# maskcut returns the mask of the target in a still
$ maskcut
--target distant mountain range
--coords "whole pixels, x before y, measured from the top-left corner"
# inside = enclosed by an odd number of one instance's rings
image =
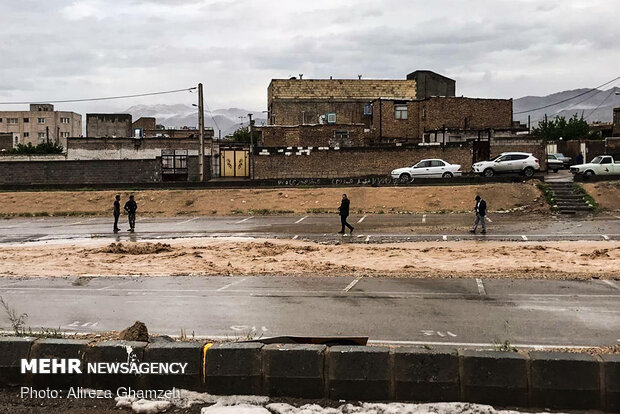
[[[197,127],[198,123],[198,113],[197,108],[190,105],[180,104],[160,104],[156,105],[136,105],[129,108],[124,112],[131,114],[134,121],[141,117],[155,117],[157,123],[168,127]],[[205,111],[205,126],[214,128],[215,136],[218,136],[218,130],[221,130],[221,137],[234,133],[234,131],[242,126],[246,127],[249,121],[247,115],[252,112],[255,125],[262,125],[267,123],[266,115],[259,111],[253,111],[237,108],[230,108],[228,109],[220,109],[209,112]]]
[[[613,114],[613,107],[620,107],[620,88],[615,87],[607,90],[600,90],[580,89],[560,92],[545,96],[528,96],[513,100],[513,104],[514,120],[527,123],[528,117],[528,113],[531,117],[531,123],[533,127],[547,114],[548,119],[557,116],[563,116],[568,118],[576,114],[581,118],[582,114],[588,123],[601,122],[611,122]],[[557,105],[531,112],[519,114],[520,112],[553,104],[567,99],[567,101]],[[570,98],[583,94],[583,95],[573,99]]]
[[[557,116],[564,116],[568,118],[576,114],[585,118],[589,123],[600,122],[612,122],[613,107],[620,107],[620,87],[606,90],[579,89],[560,92],[545,96],[527,96],[513,100],[514,120],[527,123],[529,113],[531,117],[531,123],[534,127],[546,114],[550,118]],[[141,117],[155,117],[157,123],[169,127],[197,127],[198,122],[197,113],[197,108],[190,105],[180,104],[160,104],[156,105],[138,105],[128,108],[124,113],[130,113],[135,121]],[[216,137],[220,129],[222,138],[231,134],[237,129],[248,125],[247,113],[253,113],[257,125],[267,125],[266,115],[260,111],[254,111],[238,108],[229,108],[205,112],[205,125],[214,129]],[[553,104],[565,100],[566,102],[546,108],[522,114],[520,112]],[[582,94],[584,94],[574,99],[569,99]]]

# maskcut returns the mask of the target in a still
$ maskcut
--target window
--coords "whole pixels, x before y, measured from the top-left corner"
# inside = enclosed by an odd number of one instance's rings
[[[3,119],[1,117],[0,119],[0,123],[2,123]]]
[[[337,139],[348,139],[349,137],[349,131],[334,131],[334,138]]]
[[[18,122],[18,118],[7,118],[7,123],[10,124],[17,124]]]
[[[438,160],[435,160],[431,161],[431,167],[441,167],[445,166],[445,163],[442,161]]]
[[[422,161],[420,162],[413,167],[415,168],[429,168],[431,165],[431,161]]]
[[[60,123],[65,124],[69,124],[70,122],[70,118],[66,117],[61,117],[60,119]]]
[[[426,108],[423,108],[422,111],[422,120],[426,120],[427,114]]]
[[[514,154],[516,155],[512,155],[511,158],[513,160],[523,160],[528,158],[528,156],[527,155],[519,154]]]
[[[45,132],[39,132],[38,134],[38,138],[40,139],[44,139],[45,137]]]
[[[45,118],[39,117],[38,119],[38,123],[40,124],[44,124],[45,122]]]
[[[403,120],[408,118],[408,113],[407,106],[405,105],[396,105],[395,108],[395,119],[403,119]]]
[[[29,137],[29,132],[24,132],[23,135],[24,139],[25,138]]]
[[[70,133],[68,132],[61,132],[60,135],[60,137],[64,138],[68,138]]]
[[[19,143],[19,136],[16,135],[14,138],[14,144],[16,147]],[[25,133],[24,136],[26,136]]]
[[[168,175],[187,174],[187,158],[188,150],[162,150],[162,156],[161,160],[162,166],[162,172],[164,175]]]
[[[25,123],[29,123],[29,118],[23,118],[23,122]]]
[[[601,162],[600,164],[611,164],[611,158],[609,157],[604,157]]]

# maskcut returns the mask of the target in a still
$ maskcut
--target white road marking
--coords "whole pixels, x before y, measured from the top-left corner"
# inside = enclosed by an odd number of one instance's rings
[[[610,240],[609,236],[605,235],[602,235],[603,239],[608,240],[606,241]]]
[[[222,291],[227,289],[230,287],[243,282],[243,281],[247,280],[247,278],[243,278],[243,279],[238,280],[234,282],[228,284],[216,290],[218,291]]]
[[[354,280],[348,285],[343,289],[343,292],[349,292],[361,279],[361,277],[359,277]]]
[[[606,284],[617,290],[620,290],[620,287],[613,282],[609,280],[601,280],[601,282]]]
[[[452,337],[456,337],[457,335],[449,331],[447,331],[447,334]]]
[[[444,241],[447,241],[448,237],[447,239],[447,235],[443,235],[442,238]]]
[[[527,236],[523,235],[521,235],[521,238],[525,241],[529,240],[528,239]]]
[[[179,225],[191,222],[198,219],[198,217],[196,217],[183,221],[176,223],[176,225]]]
[[[426,215],[425,213],[422,217],[422,223],[425,223],[426,221]]]
[[[251,216],[249,217],[248,217],[244,219],[238,221],[234,224],[239,224],[247,221],[253,218],[255,216]]]
[[[363,217],[359,219],[357,223],[362,223],[367,216],[368,215],[364,215]]]
[[[620,216],[615,216],[616,218],[620,220]]]
[[[307,218],[308,218],[308,216],[304,216],[306,217],[303,217],[295,222],[295,224],[301,223],[301,222]]]
[[[478,289],[479,295],[486,296],[486,291],[483,283],[481,279],[480,278],[476,278],[476,281]]]
[[[493,222],[487,215],[486,220],[490,223],[492,223]]]
[[[368,235],[365,240],[365,242],[369,242],[370,241],[370,237],[372,236]]]
[[[71,223],[68,225],[77,225],[82,224],[82,221],[78,221],[78,222]]]
[[[437,335],[441,337],[445,337],[446,335],[443,333],[439,331],[437,331]]]
[[[298,239],[298,237],[300,236],[296,235],[291,239],[294,240]]]

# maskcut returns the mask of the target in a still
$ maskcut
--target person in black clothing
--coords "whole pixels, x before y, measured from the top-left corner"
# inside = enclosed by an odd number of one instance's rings
[[[348,199],[346,194],[343,194],[341,204],[339,207],[339,213],[341,220],[341,230],[338,234],[345,234],[345,226],[349,228],[351,235],[354,229],[354,227],[349,224],[346,220],[349,214],[349,210],[350,200]]]
[[[585,163],[584,162],[584,157],[582,153],[579,153],[576,158],[576,163],[577,165]]]
[[[134,195],[130,195],[130,196],[129,200],[125,203],[124,208],[128,215],[128,219],[130,227],[129,231],[134,233],[135,229],[135,226],[136,212],[138,208],[137,204],[134,199]]]
[[[120,199],[121,199],[120,195],[115,195],[115,200],[113,204],[114,227],[114,233],[118,233],[119,229],[118,225],[118,221],[121,213],[120,204]]]
[[[481,223],[482,229],[481,233],[486,235],[486,226],[485,219],[487,207],[486,205],[486,201],[482,199],[478,194],[475,198],[476,202],[475,209],[474,207],[476,217],[473,228],[470,232],[475,233],[479,223]]]

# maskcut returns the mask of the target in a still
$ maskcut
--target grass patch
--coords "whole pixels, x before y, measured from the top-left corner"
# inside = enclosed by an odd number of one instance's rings
[[[557,210],[557,207],[554,192],[553,192],[548,184],[544,182],[540,182],[536,184],[539,190],[540,190],[546,201],[548,203],[552,210]]]
[[[573,186],[575,193],[583,197],[583,199],[586,203],[592,207],[592,211],[595,212],[599,210],[600,208],[599,204],[596,201],[580,184],[574,183]]]
[[[250,209],[249,211],[248,209],[248,214],[258,216],[278,215],[281,214],[291,214],[295,212],[291,210],[284,210],[262,209]]]
[[[324,214],[332,212],[328,209],[324,208],[312,208],[306,210],[306,213],[311,214]]]

